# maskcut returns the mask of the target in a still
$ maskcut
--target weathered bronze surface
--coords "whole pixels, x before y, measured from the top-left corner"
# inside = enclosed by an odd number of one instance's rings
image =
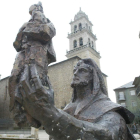
[[[35,71],[38,75],[42,85],[46,87],[47,88],[51,88],[51,86],[49,80],[47,76],[48,64],[52,62],[56,61],[56,58],[52,43],[52,39],[55,35],[56,34],[55,29],[53,25],[49,19],[47,19],[43,13],[43,8],[41,3],[40,2],[37,4],[35,4],[30,7],[29,12],[31,15],[31,19],[21,27],[17,35],[15,42],[13,43],[14,47],[17,51],[18,52],[11,75],[9,81],[10,106],[10,110],[14,112],[14,118],[17,123],[19,126],[23,126],[25,123],[29,121],[32,125],[33,122],[35,126],[41,126],[39,125],[41,124],[36,121],[32,120],[32,118],[29,114],[25,113],[24,109],[22,106],[22,96],[19,90],[19,88],[22,76],[25,74],[25,65],[29,65],[34,64],[36,65],[36,71]],[[30,83],[33,87],[34,85],[33,79],[37,78],[35,76],[36,74],[31,75],[29,74],[30,79],[29,77]],[[53,90],[51,95],[53,99]]]
[[[37,31],[34,27],[33,21],[33,12],[29,11],[32,15],[32,19],[28,22],[23,30],[17,34],[22,34],[21,40],[18,35],[16,40],[20,46],[28,46],[24,48],[20,48],[17,44],[15,48],[19,48],[20,51],[13,69],[12,75],[10,78],[10,85],[11,105],[11,109],[15,110],[15,119],[18,124],[22,124],[21,121],[24,118],[20,118],[25,115],[27,121],[32,125],[30,126],[38,127],[42,125],[50,136],[50,140],[136,140],[130,132],[126,124],[128,124],[132,122],[134,118],[133,114],[125,108],[121,106],[110,101],[110,99],[106,96],[107,94],[106,88],[104,82],[101,71],[96,64],[92,59],[84,59],[79,61],[75,67],[73,73],[74,73],[73,80],[71,84],[73,90],[73,94],[71,102],[62,110],[58,109],[54,106],[53,99],[53,91],[48,80],[46,76],[47,72],[48,58],[50,52],[42,50],[44,43],[45,45],[49,42],[47,40],[53,37],[48,33],[43,30],[41,33],[45,32],[45,37],[49,38],[44,40],[41,36],[40,31],[38,28],[40,23],[42,27],[42,19],[37,26]],[[38,19],[37,16],[42,13],[39,10],[39,14],[36,13],[35,19]],[[27,42],[21,43],[24,39],[25,37]],[[49,52],[45,54],[41,54],[45,52]],[[47,45],[46,50],[49,50]],[[31,9],[35,9],[32,6]],[[18,113],[20,110],[20,116]],[[21,120],[18,121],[19,117]],[[52,61],[52,56],[50,60]],[[53,54],[53,58],[55,58]],[[36,26],[36,20],[35,23]]]

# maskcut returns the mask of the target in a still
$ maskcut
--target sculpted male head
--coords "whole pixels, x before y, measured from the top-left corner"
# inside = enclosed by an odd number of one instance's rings
[[[79,60],[77,64],[74,68],[74,73],[73,80],[71,84],[71,85],[73,89],[73,94],[72,101],[75,101],[77,97],[77,94],[76,87],[81,88],[79,87],[83,87],[89,85],[93,95],[94,96],[98,94],[103,94],[107,95],[107,92],[103,77],[102,73],[100,69],[97,65],[93,59],[88,58],[86,59]]]
[[[80,60],[74,68],[73,73],[74,73],[73,80],[71,85],[72,87],[81,86],[85,86],[89,84],[91,81],[92,83],[93,77],[93,70],[92,66],[89,65],[83,62],[85,61],[81,60]]]

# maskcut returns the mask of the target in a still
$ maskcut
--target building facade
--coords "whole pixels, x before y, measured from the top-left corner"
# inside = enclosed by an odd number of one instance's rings
[[[140,99],[140,76],[136,77],[135,78],[133,84],[134,85],[135,85],[136,90],[136,94]]]
[[[134,81],[130,82],[122,86],[115,89],[114,90],[116,95],[116,99],[117,103],[125,107],[132,112],[135,116],[135,121],[140,123],[139,120],[140,122],[140,97],[137,96],[136,92],[136,88],[134,84],[133,83],[133,82]]]

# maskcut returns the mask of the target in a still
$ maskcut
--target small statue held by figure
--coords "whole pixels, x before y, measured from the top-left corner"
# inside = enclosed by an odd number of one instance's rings
[[[19,90],[20,82],[26,72],[25,69],[25,65],[29,65],[36,64],[36,69],[42,85],[49,89],[51,86],[49,79],[47,75],[48,69],[48,64],[49,64],[56,61],[56,57],[55,52],[53,48],[52,39],[55,36],[56,32],[54,27],[50,20],[44,16],[43,12],[43,8],[41,2],[37,3],[39,4],[34,4],[29,8],[29,12],[31,16],[31,19],[21,27],[13,44],[15,49],[18,53],[16,57],[16,58],[11,75],[9,79],[9,84],[10,104],[10,111],[14,110],[13,111],[15,120],[19,126],[20,126],[24,125],[27,120],[27,118],[30,118],[28,113],[27,115],[23,109],[22,104],[22,98],[21,94]],[[29,76],[30,78],[30,84],[33,86],[32,78],[37,78],[30,74]],[[53,89],[51,95],[53,100]]]

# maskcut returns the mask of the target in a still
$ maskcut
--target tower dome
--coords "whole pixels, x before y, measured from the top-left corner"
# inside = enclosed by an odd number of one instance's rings
[[[81,10],[81,7],[79,11],[76,15],[75,14],[74,20],[76,20],[82,17],[86,17],[88,20],[88,16]]]

